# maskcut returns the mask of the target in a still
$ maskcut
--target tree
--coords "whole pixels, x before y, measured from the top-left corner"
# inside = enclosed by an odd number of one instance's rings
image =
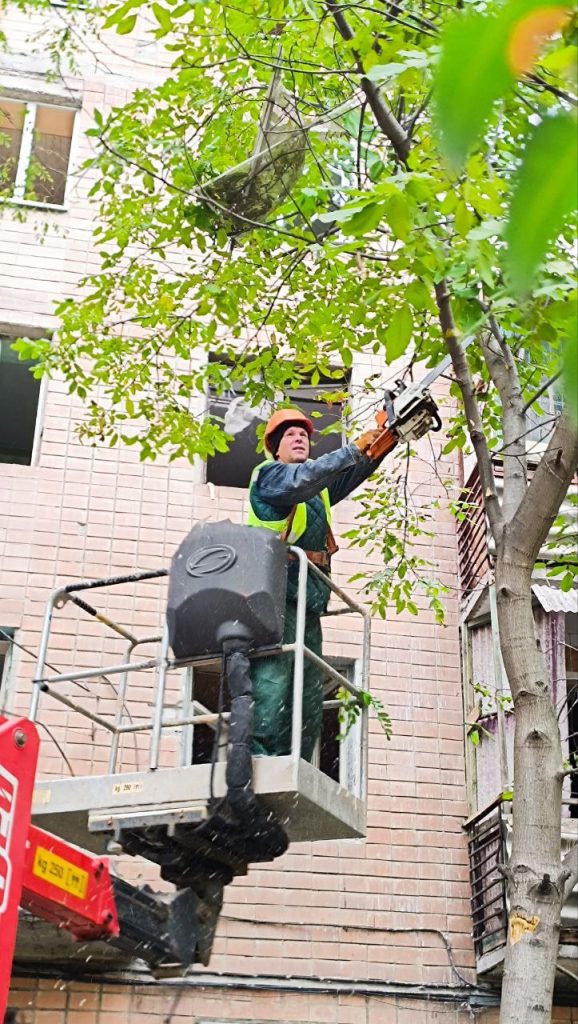
[[[190,416],[190,395],[210,384],[217,392],[242,386],[246,402],[273,401],[305,379],[332,377],[337,358],[347,369],[361,350],[435,363],[446,350],[452,357],[459,406],[445,450],[472,445],[494,543],[500,641],[516,714],[513,854],[506,870],[511,919],[502,995],[502,1022],[543,1024],[550,1019],[561,908],[578,877],[559,847],[563,769],[560,736],[542,655],[536,647],[531,603],[531,571],[565,497],[578,461],[578,429],[568,413],[556,416],[544,454],[527,451],[528,413],[558,374],[565,349],[570,379],[574,370],[576,314],[566,187],[541,217],[544,143],[535,135],[555,123],[569,125],[574,98],[568,93],[573,28],[560,18],[537,27],[530,18],[531,53],[499,75],[497,88],[482,88],[538,6],[528,0],[505,10],[497,2],[479,5],[481,22],[435,1],[346,3],[319,0],[252,0],[249,4],[113,1],[104,12],[104,28],[126,34],[145,22],[175,63],[159,88],[143,89],[106,117],[96,112],[92,168],[96,173],[92,194],[101,207],[96,236],[103,269],[60,307],[61,328],[53,342],[19,342],[21,354],[65,375],[71,390],[90,402],[80,430],[86,441],[139,445],[143,459],[163,452],[204,457],[230,442],[220,423]],[[397,578],[382,573],[372,584],[381,608],[393,597],[398,607],[414,607],[407,567],[419,576],[419,564],[400,558]],[[361,538],[389,550],[392,532],[374,510]],[[576,174],[565,147],[551,173],[572,186]],[[571,586],[577,558],[572,554],[553,569]],[[496,490],[495,463],[503,464],[503,497]]]

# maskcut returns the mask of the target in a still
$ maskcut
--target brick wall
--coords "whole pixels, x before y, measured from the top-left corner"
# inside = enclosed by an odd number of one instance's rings
[[[472,1011],[449,1002],[434,1005],[418,998],[383,996],[332,995],[303,992],[253,992],[232,988],[225,991],[212,991],[201,986],[172,988],[162,984],[155,987],[132,986],[128,988],[72,982],[21,979],[14,984],[9,1003],[17,1012],[16,1024],[94,1024],[178,1024],[185,1021],[189,1024],[293,1024],[298,1021],[313,1024],[473,1024],[498,1024],[498,1008],[482,1008]],[[552,1024],[578,1024],[578,1009],[569,1007],[553,1007]]]
[[[97,986],[74,982],[33,981],[21,978],[12,989],[10,1006],[18,1010],[16,1024],[93,1024],[178,1024],[185,1021],[189,1024],[292,1024],[297,1021],[312,1024],[441,1024],[471,1024],[473,1019],[482,1024],[498,1024],[494,1011],[488,1010],[472,1017],[469,1011],[447,1002],[436,1007],[421,1000],[388,996],[381,997],[288,992],[252,992],[234,988],[223,991],[162,985],[155,987],[133,987]],[[578,1015],[563,1009],[554,1013],[553,1024],[577,1024]]]

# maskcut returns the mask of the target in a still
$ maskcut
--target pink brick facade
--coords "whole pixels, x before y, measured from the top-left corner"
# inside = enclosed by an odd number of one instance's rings
[[[498,1010],[484,1010],[474,1016],[456,1006],[438,1006],[426,1001],[346,995],[335,996],[288,993],[245,992],[238,989],[214,992],[200,986],[192,990],[179,988],[170,992],[139,986],[129,992],[118,986],[96,986],[73,982],[36,982],[21,980],[14,987],[12,1003],[21,1010],[16,1024],[26,1021],[32,1024],[119,1024],[207,1024],[292,1024],[297,1021],[315,1024],[419,1024],[422,1020],[432,1024],[468,1024],[474,1019],[481,1024],[498,1024]],[[578,1012],[571,1008],[554,1008],[551,1024],[578,1024]]]
[[[430,1021],[458,1024],[473,1019],[465,1004],[474,979],[466,840],[461,825],[467,815],[457,591],[450,589],[446,627],[436,626],[430,613],[375,620],[372,637],[371,688],[391,712],[395,734],[389,744],[372,722],[368,774],[368,839],[295,845],[281,861],[254,869],[229,887],[209,972],[195,967],[190,985],[71,982],[15,977],[11,1002],[23,1024],[125,1024],[167,1021],[359,1024],[406,1024]],[[16,640],[29,651],[37,650],[45,601],[57,584],[166,566],[176,545],[196,520],[228,518],[243,522],[246,497],[241,490],[206,485],[202,468],[180,463],[141,464],[132,449],[83,448],[74,434],[74,421],[82,412],[57,379],[48,384],[37,464],[0,466],[0,627],[16,630]],[[67,212],[47,215],[64,232],[39,244],[35,228],[46,216],[33,210],[23,224],[2,213],[1,334],[54,329],[53,303],[73,291],[77,281],[97,265],[89,242],[93,216],[87,203],[88,177],[79,177]],[[92,106],[106,108],[121,101],[135,86],[130,58],[138,51],[138,41],[113,39],[117,57],[102,49],[100,66],[85,54],[82,77],[72,83],[82,99],[82,129],[90,127]],[[58,739],[65,740],[72,770],[78,775],[103,770],[107,754],[100,740],[57,707],[43,717]],[[101,632],[90,622],[80,634],[58,627],[51,652],[60,667],[96,667],[117,648],[104,645]],[[163,614],[162,588],[155,588],[144,600],[114,599],[106,607],[141,632],[157,630]],[[423,544],[438,562],[444,583],[457,587],[454,521],[446,510],[436,512],[433,539]],[[27,713],[33,667],[31,655],[17,648],[2,697],[8,713]],[[412,467],[412,486],[420,502],[442,493],[429,463],[429,445]],[[325,629],[327,653],[355,658],[359,647],[333,623]],[[344,545],[335,562],[335,578],[342,584],[365,563],[365,555]],[[62,775],[68,770],[55,744],[43,734],[42,775]],[[349,502],[338,507],[335,525],[338,535],[353,524],[356,508]],[[12,42],[16,54],[25,52],[23,25],[15,21]],[[75,162],[79,166],[88,149],[81,131]],[[128,878],[139,868],[120,863]],[[554,1020],[577,1021],[568,1010]],[[203,976],[211,974],[211,987],[203,987]],[[493,1010],[481,1017],[494,1024]]]

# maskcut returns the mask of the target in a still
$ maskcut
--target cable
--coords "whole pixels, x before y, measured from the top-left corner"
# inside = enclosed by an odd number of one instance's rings
[[[39,726],[44,729],[57,748],[67,766],[72,777],[76,777],[72,766],[59,742],[46,724],[42,722],[38,721],[33,723],[35,726]],[[24,717],[16,713],[3,709],[1,713],[4,717],[17,719]]]
[[[36,661],[37,657],[37,653],[32,651],[24,645],[15,639],[13,635],[0,628],[0,634],[11,644],[17,647],[23,651]],[[58,675],[61,671],[59,669],[47,661],[45,661],[45,665]],[[89,693],[90,689],[77,680],[73,680],[74,683],[86,692]],[[110,683],[110,679],[105,681]]]
[[[460,972],[455,964],[452,947],[446,935],[440,929],[415,927],[396,928],[392,927],[378,927],[362,925],[336,925],[346,932],[353,931],[364,931],[374,934],[405,934],[409,933],[434,934],[440,938],[446,950],[450,967],[460,982],[470,988],[477,988],[475,984],[467,980]],[[281,928],[290,927],[301,929],[310,926],[312,922],[289,922],[257,921],[252,918],[226,914],[221,914],[222,919],[252,924],[258,926],[273,927],[277,926]]]
[[[19,648],[35,661],[37,660],[37,654],[15,639],[13,635],[0,627],[0,635],[11,644]],[[64,760],[72,776],[76,776],[62,748],[49,728],[42,722],[37,722],[48,734],[56,746]],[[115,696],[118,696],[118,690],[112,681],[106,675],[102,674],[97,678],[101,679],[112,689]],[[139,771],[138,743],[136,734],[133,734],[133,742],[135,757],[135,767]],[[77,686],[86,693],[91,694],[91,689],[78,680],[71,680],[72,684]],[[128,717],[131,724],[135,721],[126,701],[123,701],[123,707]],[[44,664],[57,675],[61,674],[57,667],[45,660]],[[3,714],[8,714],[4,710]]]

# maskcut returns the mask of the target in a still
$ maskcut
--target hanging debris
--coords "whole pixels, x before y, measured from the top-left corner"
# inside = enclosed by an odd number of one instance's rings
[[[272,77],[263,106],[253,153],[247,160],[218,176],[199,190],[199,196],[210,209],[217,223],[229,231],[245,230],[261,222],[288,197],[302,172],[307,146],[307,128],[303,123],[295,99],[284,87],[281,80],[281,69],[277,68]]]

